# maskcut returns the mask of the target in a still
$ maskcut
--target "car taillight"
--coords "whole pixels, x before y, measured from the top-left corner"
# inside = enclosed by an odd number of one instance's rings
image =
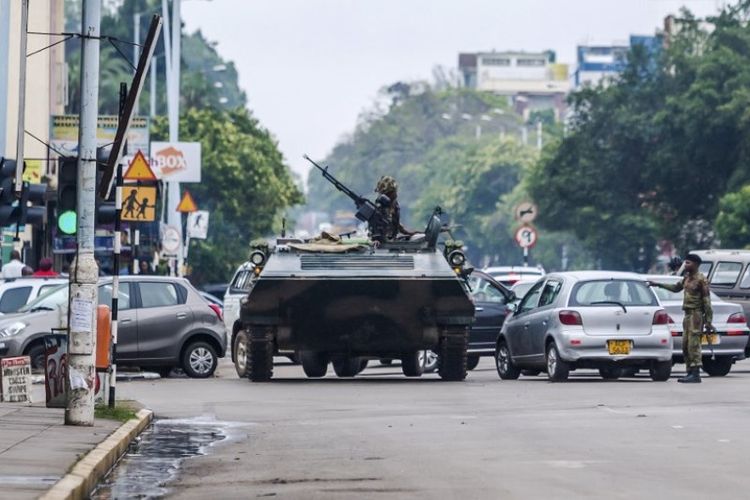
[[[742,313],[734,313],[728,317],[727,323],[737,323],[746,324],[747,322],[746,316]]]
[[[655,325],[667,325],[673,322],[672,318],[663,310],[660,310],[655,313],[652,324]]]
[[[579,313],[575,311],[564,310],[559,312],[559,317],[560,321],[563,325],[567,325],[571,326],[576,325],[582,325],[582,319]]]
[[[217,304],[210,303],[209,306],[217,316],[220,321],[223,321],[223,317],[222,310]]]

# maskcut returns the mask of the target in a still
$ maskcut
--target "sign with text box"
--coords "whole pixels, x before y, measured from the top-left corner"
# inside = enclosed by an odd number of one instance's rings
[[[201,182],[201,144],[197,142],[151,142],[151,168],[159,179],[168,182]]]

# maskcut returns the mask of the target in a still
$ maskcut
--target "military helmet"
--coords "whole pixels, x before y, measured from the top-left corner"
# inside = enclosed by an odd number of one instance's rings
[[[394,178],[386,175],[381,177],[376,186],[375,191],[379,193],[385,194],[397,192],[398,188],[398,184]]]

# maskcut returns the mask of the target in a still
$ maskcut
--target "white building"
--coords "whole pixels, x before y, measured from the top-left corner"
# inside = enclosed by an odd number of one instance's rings
[[[482,91],[487,91],[507,96],[515,109],[526,118],[532,110],[553,109],[558,120],[565,110],[565,97],[571,87],[568,75],[568,65],[554,63],[554,52],[488,52],[459,54],[459,70],[462,76],[464,86]]]

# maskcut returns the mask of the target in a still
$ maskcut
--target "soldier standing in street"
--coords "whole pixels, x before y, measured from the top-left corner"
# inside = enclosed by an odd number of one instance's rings
[[[709,284],[703,274],[698,271],[701,261],[700,257],[694,254],[688,254],[684,262],[684,275],[682,281],[671,285],[649,281],[647,285],[663,288],[673,292],[679,292],[684,290],[683,307],[684,312],[683,329],[683,350],[684,358],[687,369],[687,376],[678,379],[678,382],[687,383],[701,383],[700,371],[702,366],[701,337],[704,330],[715,331],[712,325],[713,315],[711,304]]]

